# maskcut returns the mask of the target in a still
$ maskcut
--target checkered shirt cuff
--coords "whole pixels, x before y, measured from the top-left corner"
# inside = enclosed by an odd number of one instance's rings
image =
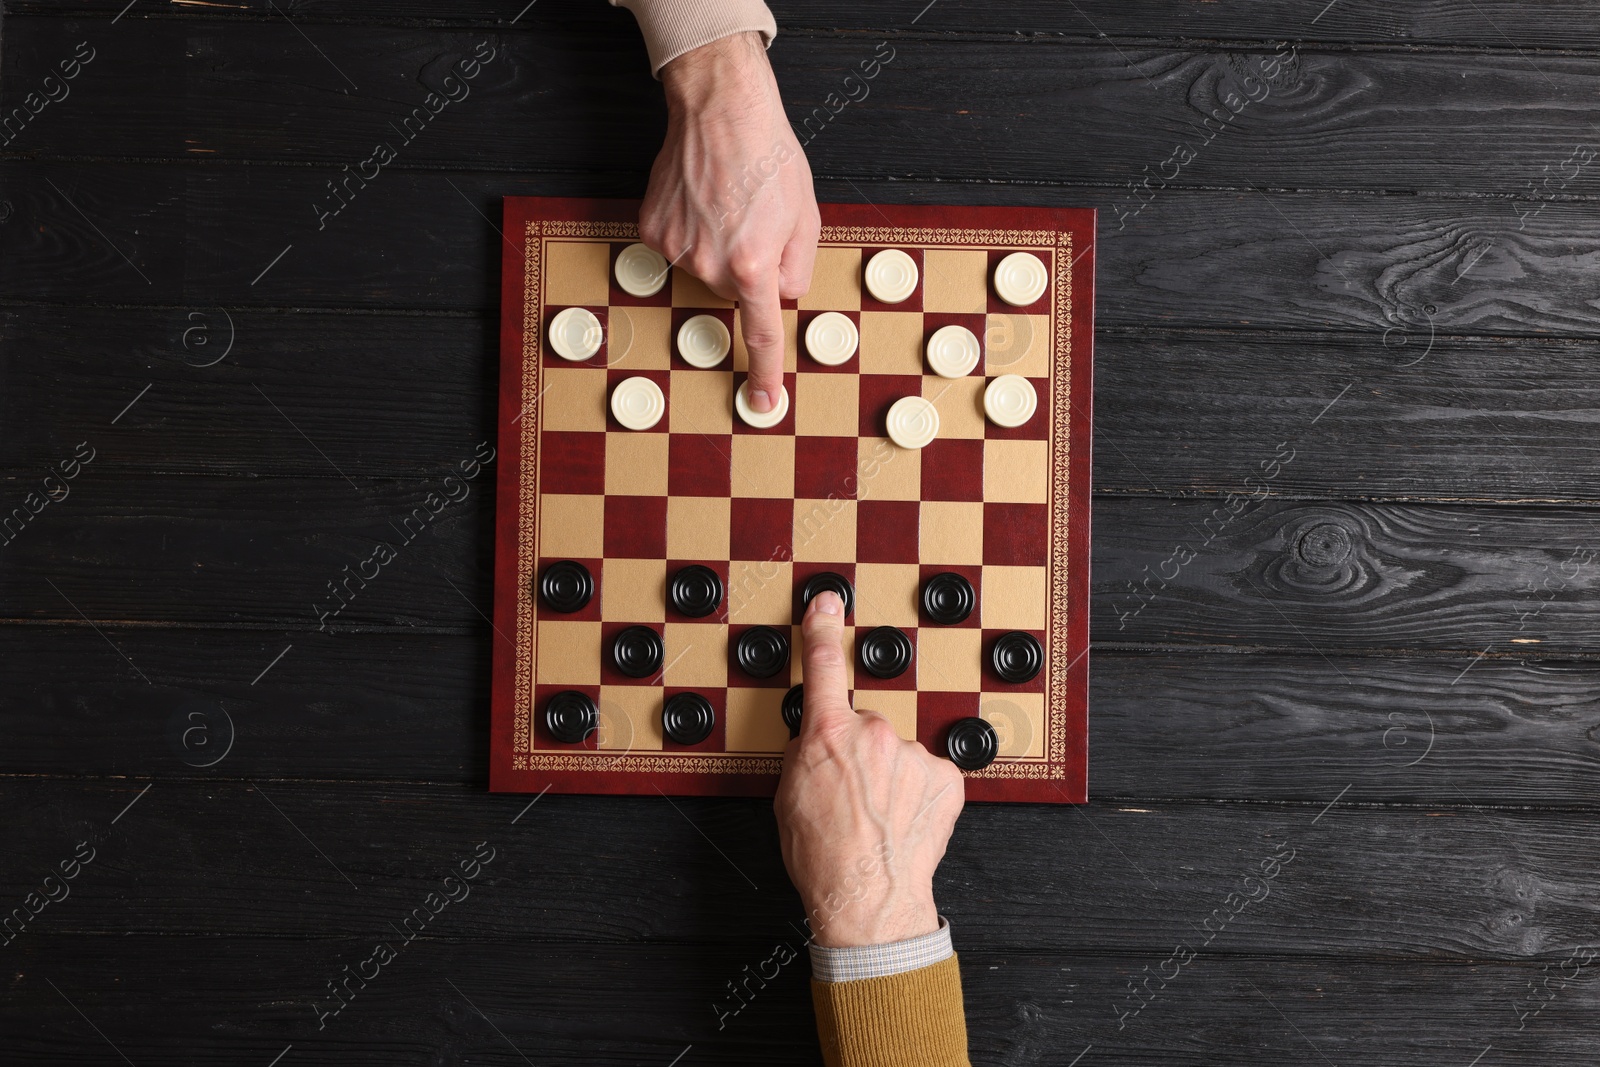
[[[826,947],[811,943],[809,948],[814,980],[825,983],[835,983],[890,976],[926,967],[949,958],[953,953],[949,922],[940,915],[938,930],[929,934],[901,941],[868,946]]]

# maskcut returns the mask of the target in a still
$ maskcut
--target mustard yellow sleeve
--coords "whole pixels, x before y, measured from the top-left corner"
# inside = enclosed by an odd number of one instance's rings
[[[953,956],[929,966],[883,977],[833,983],[811,982],[821,1050],[827,1067],[969,1067],[963,997],[957,958]]]
[[[609,0],[613,5],[626,8],[634,14],[646,42],[652,73],[658,76],[662,67],[684,53],[732,34],[743,32],[759,32],[766,44],[770,44],[777,31],[773,15],[762,0]]]

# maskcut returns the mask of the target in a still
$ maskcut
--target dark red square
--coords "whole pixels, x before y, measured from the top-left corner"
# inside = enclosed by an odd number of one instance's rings
[[[665,687],[663,694],[663,705],[674,695],[684,692],[694,692],[710,701],[715,718],[712,731],[704,741],[692,746],[686,746],[675,742],[663,732],[663,750],[670,752],[676,751],[697,752],[722,752],[726,750],[726,688],[705,688]]]
[[[922,395],[922,377],[918,375],[897,375],[863,374],[858,378],[860,411],[859,434],[863,436],[887,437],[887,412],[894,403],[903,397]]]
[[[795,418],[796,374],[786,373],[783,379],[785,388],[789,396],[790,406],[783,420],[772,427],[763,429],[750,426],[739,417],[736,410],[732,417],[733,433],[738,434],[747,434],[760,435],[764,434],[793,436],[795,432]],[[743,386],[748,377],[748,372],[736,372],[733,376],[733,387],[735,392]]]
[[[544,316],[540,326],[540,351],[544,353],[544,367],[603,367],[607,365],[610,330],[607,308],[600,306],[585,306],[598,318],[601,328],[600,346],[595,355],[584,361],[570,361],[556,354],[550,342],[550,325],[557,314],[567,309],[568,305],[549,305],[544,310]]]
[[[919,501],[895,501],[861,500],[857,506],[857,561],[869,563],[913,563],[919,559],[919,527],[920,505]]]
[[[606,496],[604,504],[604,550],[607,558],[629,558],[666,559],[666,497]]]
[[[990,439],[1013,440],[1045,440],[1049,438],[1053,410],[1049,379],[1039,378],[1027,378],[1034,388],[1037,399],[1035,415],[1020,427],[1002,427],[985,418],[985,438]]]
[[[878,678],[867,671],[863,664],[860,650],[863,640],[877,627],[857,626],[854,638],[854,653],[855,660],[854,683],[857,692],[915,690],[917,686],[918,666],[916,661],[917,637],[918,631],[916,627],[898,627],[912,642],[914,653],[911,665],[901,674],[892,678]]]
[[[859,358],[859,341],[856,351],[849,360],[837,365],[827,365],[810,358],[805,341],[806,331],[811,321],[825,312],[817,310],[798,311],[797,322],[797,343],[803,369],[809,373],[858,373],[860,369]],[[840,311],[839,314],[843,314],[855,324],[859,339],[860,319],[859,311]]]
[[[591,751],[597,750],[598,730],[589,734],[584,741],[574,744],[558,743],[547,729],[545,712],[547,703],[556,693],[568,690],[574,690],[585,693],[599,707],[599,685],[535,685],[533,704],[533,744],[536,749],[553,749],[566,752]]]
[[[1018,251],[1025,251],[1036,256],[1042,260],[1053,283],[1053,250],[1039,248],[1035,249],[989,249],[988,254],[988,282],[989,286],[988,311],[992,314],[1033,314],[1042,315],[1049,314],[1053,285],[1048,285],[1038,301],[1025,307],[1019,307],[1008,304],[997,295],[993,279],[996,265],[1007,256]]]
[[[558,621],[597,621],[601,618],[600,611],[602,588],[601,582],[603,561],[599,559],[576,559],[572,561],[584,565],[589,571],[593,584],[593,592],[588,604],[577,612],[563,613],[550,608],[539,595],[539,576],[543,575],[546,567],[569,557],[541,557],[538,563],[538,569],[533,585],[536,614],[540,619]]]
[[[768,678],[756,678],[746,673],[739,664],[737,653],[738,640],[743,633],[756,627],[748,624],[730,625],[728,648],[729,686],[744,688],[773,688],[786,690],[791,686],[792,666],[802,650],[793,644],[793,632],[789,627],[777,626],[772,627],[790,641],[788,663]]]
[[[997,638],[1012,631],[985,627],[982,631],[982,683],[984,691],[1045,692],[1049,666],[1045,630],[1027,630],[1040,644],[1041,650],[1046,652],[1046,658],[1039,673],[1027,682],[1016,684],[1005,683],[994,670],[992,664],[992,648]]]
[[[885,304],[874,298],[866,285],[865,271],[872,258],[878,252],[884,247],[862,247],[861,309],[865,311],[894,311],[917,312],[922,311],[925,274],[923,251],[919,246],[895,246],[909,255],[916,264],[918,274],[916,288],[906,300],[895,304]]]
[[[854,499],[857,486],[858,437],[830,437],[796,436],[795,441],[794,490],[796,499]]]
[[[728,622],[731,596],[729,560],[669,560],[667,566],[667,579],[670,592],[672,578],[679,569],[696,564],[707,567],[716,573],[722,582],[723,592],[722,602],[716,611],[698,618],[686,616],[673,608],[670,594],[667,598],[666,618],[670,622],[681,622],[715,624]]]
[[[643,686],[660,685],[662,678],[662,669],[657,670],[647,677],[634,678],[624,674],[616,667],[612,653],[613,643],[618,634],[622,631],[638,625],[646,626],[662,637],[662,626],[658,623],[646,623],[635,621],[602,622],[601,643],[599,651],[601,670],[601,684],[607,686]],[[661,667],[665,668],[665,658]]]
[[[667,413],[671,410],[670,371],[651,371],[608,369],[607,377],[606,426],[609,431],[618,432],[634,432],[667,433],[670,420]],[[633,377],[643,377],[654,381],[661,390],[667,405],[657,423],[647,431],[629,431],[619,423],[611,412],[611,394],[618,384],[624,380]]]
[[[603,494],[605,483],[605,433],[595,432],[546,430],[540,436],[539,493],[594,495]]]
[[[747,561],[788,560],[792,555],[793,521],[794,507],[792,499],[747,498],[735,497],[731,501],[730,559]]]
[[[927,692],[918,693],[917,706],[917,740],[936,756],[947,758],[946,734],[951,724],[963,718],[977,716],[979,708],[979,693]]]
[[[925,627],[976,628],[980,626],[983,606],[982,571],[981,566],[951,565],[921,565],[919,569],[918,606],[920,625]],[[952,572],[965,577],[974,591],[974,607],[966,619],[959,623],[951,624],[935,624],[921,608],[921,591],[926,582],[936,574]]]
[[[984,495],[984,442],[980,439],[961,439],[948,438],[931,441],[921,452],[921,495],[924,500],[981,502]]]
[[[927,313],[923,317],[923,334],[922,349],[925,354],[929,340],[938,330],[950,325],[959,325],[971,332],[978,341],[979,359],[969,375],[979,375],[983,373],[984,362],[983,357],[986,338],[986,316],[981,314]]]
[[[673,286],[671,273],[678,268],[669,266],[667,275],[661,288],[657,293],[647,297],[639,297],[629,294],[617,284],[615,269],[616,260],[622,251],[635,241],[611,242],[609,256],[609,303],[613,305],[638,307],[647,306],[663,307],[671,304]]]
[[[719,320],[729,331],[730,353],[718,367],[726,371],[731,364],[731,347],[734,334],[734,308],[710,308],[674,307],[671,316],[671,364],[673,369],[684,370],[698,369],[682,358],[679,352],[677,340],[679,330],[686,321],[698,315],[709,315]]]
[[[983,560],[987,565],[1042,566],[1048,562],[1048,506],[1042,504],[995,503],[986,501],[984,507]]]
[[[795,625],[800,625],[804,615],[806,606],[802,596],[806,581],[818,573],[830,572],[842,575],[854,589],[855,577],[855,563],[840,561],[838,562],[796,562],[793,566],[794,594],[793,598],[794,612],[793,619]],[[855,608],[853,602],[848,619],[853,620]]]
[[[730,495],[731,435],[711,435],[692,433],[674,433],[669,435],[669,495],[678,497],[693,496],[726,497]]]

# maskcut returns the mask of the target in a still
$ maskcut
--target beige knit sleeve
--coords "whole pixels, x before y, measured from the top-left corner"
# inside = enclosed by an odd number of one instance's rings
[[[659,77],[660,69],[667,63],[688,51],[735,33],[754,31],[760,33],[768,46],[776,33],[775,19],[762,0],[609,0],[613,5],[626,8],[633,13],[641,29],[647,46],[652,73]]]

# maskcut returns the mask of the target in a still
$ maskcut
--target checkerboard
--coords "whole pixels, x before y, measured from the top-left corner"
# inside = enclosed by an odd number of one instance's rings
[[[846,620],[850,643],[880,624],[901,628],[916,649],[912,669],[886,680],[851,664],[854,705],[884,714],[900,734],[942,754],[949,724],[971,715],[989,720],[1001,742],[997,760],[967,775],[969,799],[1080,803],[1086,796],[1087,579],[1094,213],[1067,209],[826,205],[811,291],[784,305],[787,417],[771,430],[744,425],[731,401],[748,370],[737,307],[676,266],[658,295],[634,298],[617,286],[611,265],[636,236],[637,202],[507,198],[491,783],[495,791],[770,795],[790,736],[779,711],[785,691],[802,680],[799,589],[811,574],[836,571],[855,584],[855,613]],[[950,323],[970,328],[985,349],[979,366],[965,378],[937,378],[924,365],[926,337]],[[881,248],[902,248],[919,266],[918,287],[906,302],[879,304],[862,285],[863,264]],[[710,370],[691,368],[674,350],[678,326],[698,313],[717,316],[733,335],[732,357]],[[1016,250],[1040,256],[1051,282],[1036,305],[1014,308],[993,295],[994,264]],[[726,589],[720,610],[700,619],[677,614],[665,595],[668,578],[687,563],[711,567]],[[609,390],[634,375],[652,379],[666,397],[666,415],[649,431],[627,431],[609,413]],[[769,679],[746,676],[731,651],[740,633],[761,624],[792,634],[790,666]],[[859,351],[842,366],[822,366],[803,352],[807,323],[822,311],[842,312],[858,326]],[[936,625],[919,610],[921,582],[945,570],[964,575],[976,593],[976,608],[962,624]],[[557,357],[547,341],[549,319],[568,306],[591,310],[604,330],[599,353],[578,364]],[[939,437],[920,451],[899,448],[886,436],[885,413],[895,400],[915,394],[931,400],[940,414]],[[582,562],[594,576],[595,594],[577,613],[554,613],[536,592],[542,568],[561,559]],[[998,373],[1026,376],[1040,401],[1030,422],[1008,430],[984,418],[983,389]],[[543,722],[543,705],[561,690],[586,692],[599,708],[599,729],[578,745],[555,741]],[[1005,684],[987,664],[993,639],[1013,629],[1032,633],[1044,650],[1044,669],[1028,683]],[[664,644],[663,670],[645,679],[623,676],[607,655],[616,632],[640,624],[658,631]],[[663,735],[662,702],[683,690],[706,696],[716,715],[711,736],[689,747]]]

